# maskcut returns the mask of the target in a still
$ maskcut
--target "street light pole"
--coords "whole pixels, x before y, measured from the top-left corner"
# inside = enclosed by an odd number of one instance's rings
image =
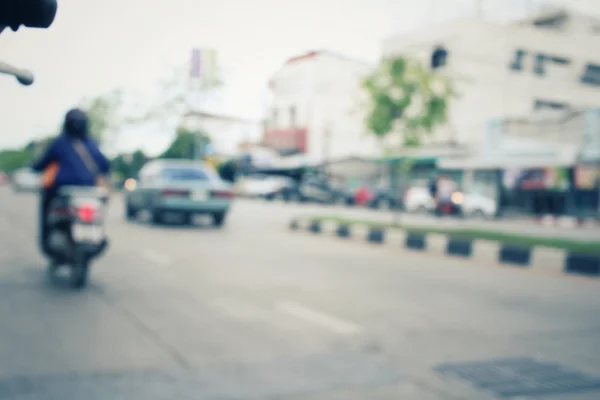
[[[331,147],[332,131],[331,122],[327,122],[325,126],[323,140],[323,160],[326,166],[329,163],[331,155]]]
[[[475,0],[475,6],[476,16],[479,18],[483,18],[483,0]]]

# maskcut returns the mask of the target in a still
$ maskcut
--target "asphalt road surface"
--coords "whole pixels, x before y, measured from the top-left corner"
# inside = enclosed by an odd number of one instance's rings
[[[113,197],[108,224],[112,244],[106,255],[93,265],[90,288],[78,293],[46,279],[44,260],[38,255],[36,237],[37,199],[31,194],[14,194],[6,187],[0,190],[0,400],[108,399],[113,400],[195,399],[373,400],[388,399],[488,399],[515,396],[543,399],[599,399],[600,391],[561,392],[568,384],[600,388],[600,337],[600,282],[592,279],[541,274],[343,241],[287,231],[289,214],[259,202],[237,201],[225,228],[217,230],[202,222],[196,227],[160,226],[124,222],[122,199]],[[475,363],[453,375],[446,363],[487,362],[500,359],[490,368]],[[566,367],[590,375],[588,379],[568,373]],[[479,388],[459,376],[479,379]]]

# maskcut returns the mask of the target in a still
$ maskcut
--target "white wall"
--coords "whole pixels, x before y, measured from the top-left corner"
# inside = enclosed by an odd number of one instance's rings
[[[286,65],[273,77],[273,109],[277,110],[278,117],[276,121],[271,121],[270,128],[276,127],[280,129],[293,127],[289,117],[289,108],[295,106],[297,116],[295,127],[308,128],[308,152],[311,159],[335,158],[359,155],[377,156],[380,152],[375,140],[367,135],[364,128],[366,111],[361,103],[362,96],[362,79],[370,71],[370,67],[361,62],[352,60],[331,53],[322,53],[315,57]]]

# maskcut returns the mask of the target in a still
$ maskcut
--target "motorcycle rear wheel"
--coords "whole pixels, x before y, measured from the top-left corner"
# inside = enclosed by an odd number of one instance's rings
[[[84,252],[79,249],[75,249],[75,253],[73,258],[73,262],[71,268],[70,282],[70,286],[74,289],[80,289],[84,288],[87,284],[88,280],[89,260],[87,256]]]

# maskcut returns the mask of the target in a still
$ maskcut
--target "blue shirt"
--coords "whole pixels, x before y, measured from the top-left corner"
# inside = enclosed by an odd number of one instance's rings
[[[69,139],[64,135],[60,135],[49,147],[44,155],[33,165],[33,169],[38,172],[42,172],[51,164],[56,162],[59,166],[54,185],[56,187],[69,185],[80,186],[95,186],[98,177],[90,170]],[[101,152],[98,146],[92,139],[87,138],[82,140],[91,158],[95,161],[97,169],[101,174],[106,175],[110,169],[110,162]]]

